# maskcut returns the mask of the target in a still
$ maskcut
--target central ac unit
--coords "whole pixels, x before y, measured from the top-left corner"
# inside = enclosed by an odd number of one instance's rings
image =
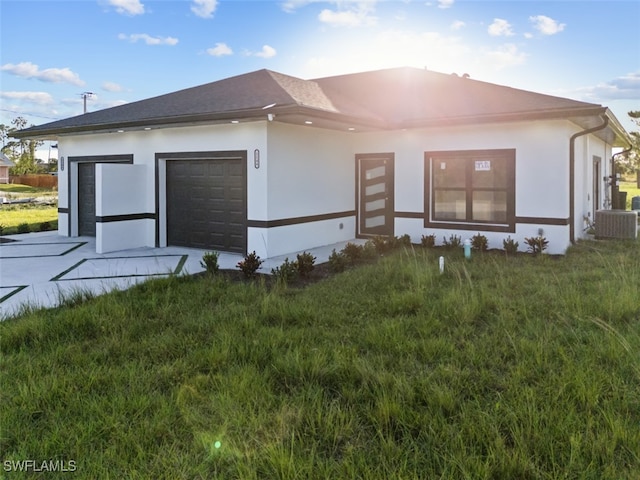
[[[636,212],[621,210],[600,210],[596,212],[595,234],[596,238],[601,239],[611,238],[614,239],[633,239],[637,238],[638,232],[638,227],[637,223],[638,219]]]

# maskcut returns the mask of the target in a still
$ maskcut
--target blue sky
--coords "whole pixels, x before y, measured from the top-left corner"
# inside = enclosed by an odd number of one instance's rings
[[[625,112],[640,109],[640,1],[592,0],[585,1],[363,0],[320,1],[316,0],[0,0],[0,123],[7,123],[18,114],[34,125],[83,113],[82,92],[94,92],[87,103],[89,112],[150,97],[264,68],[304,78],[311,78],[399,66],[413,66],[446,73],[467,73],[475,79],[609,106],[628,131],[637,129]]]

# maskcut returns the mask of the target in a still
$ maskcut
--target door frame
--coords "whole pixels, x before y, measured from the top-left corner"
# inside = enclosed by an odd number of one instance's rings
[[[602,158],[599,156],[593,155],[592,160],[593,167],[592,172],[593,177],[592,206],[592,216],[591,221],[595,223],[595,212],[603,207],[601,205],[602,188],[601,190],[602,180],[601,178],[602,174]]]
[[[67,236],[71,237],[75,237],[79,236],[79,223],[78,212],[79,194],[78,190],[79,184],[79,178],[78,165],[81,163],[111,163],[134,164],[134,154],[107,154],[102,155],[67,156],[67,207],[58,207],[59,214],[64,213],[68,214],[67,231]],[[65,157],[61,157],[62,162]]]
[[[247,150],[223,150],[219,151],[155,152],[155,209],[158,220],[156,222],[155,243],[156,247],[168,247],[168,231],[167,200],[167,162],[175,161],[204,160],[214,161],[228,159],[239,159],[243,170],[244,194],[244,253],[247,253],[249,237],[248,229],[249,225],[248,216],[248,181],[247,162],[248,154]]]
[[[395,197],[394,192],[394,171],[395,154],[392,152],[384,152],[382,153],[376,153],[356,154],[355,159],[355,179],[356,231],[356,238],[369,238],[379,235],[394,236],[394,222],[395,216],[394,201]],[[385,223],[383,232],[366,232],[364,226],[364,215],[361,214],[361,210],[363,201],[362,188],[362,179],[363,171],[362,167],[367,162],[372,162],[375,161],[383,161],[387,167],[385,172],[386,194],[386,202],[384,211]]]

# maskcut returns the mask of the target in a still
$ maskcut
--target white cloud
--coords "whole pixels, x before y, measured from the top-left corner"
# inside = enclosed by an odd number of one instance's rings
[[[82,86],[86,83],[80,79],[79,75],[73,72],[68,68],[51,68],[40,70],[38,65],[28,62],[22,62],[18,64],[13,64],[9,63],[2,66],[0,69],[14,75],[25,78],[34,78],[41,81],[52,83],[69,83],[78,86]]]
[[[104,82],[102,85],[102,89],[109,92],[120,92],[124,90],[122,86],[116,83],[112,82]]]
[[[564,30],[566,24],[559,23],[555,20],[549,17],[542,15],[538,15],[536,16],[532,16],[529,18],[532,23],[534,28],[542,34],[545,35],[553,35],[558,33]]]
[[[233,53],[232,49],[225,43],[216,43],[216,46],[212,48],[207,49],[206,51],[209,55],[218,57],[226,55],[232,55]]]
[[[193,0],[193,3],[191,7],[191,11],[198,16],[202,18],[212,18],[215,11],[217,7],[218,0]]]
[[[455,0],[438,0],[438,8],[445,9],[449,8],[453,5]]]
[[[518,50],[517,46],[513,44],[506,44],[494,50],[485,51],[482,56],[483,58],[483,62],[486,62],[494,68],[499,70],[508,67],[520,65],[524,64],[526,62],[527,54]]]
[[[450,25],[450,29],[456,31],[454,30],[459,30],[467,25],[466,24],[464,21],[456,20]]]
[[[488,28],[488,33],[492,36],[510,36],[514,35],[511,26],[507,20],[502,19],[498,18],[494,18],[493,22]]]
[[[7,92],[0,92],[0,98],[11,100],[16,100],[35,104],[40,105],[48,105],[53,103],[53,97],[49,93],[43,92],[37,92],[29,91],[17,92],[9,91]]]
[[[168,45],[173,46],[177,44],[179,40],[173,37],[154,37],[147,34],[132,34],[128,35],[124,34],[119,34],[118,37],[121,40],[127,40],[131,42],[131,43],[135,43],[140,40],[145,42],[148,45]]]
[[[337,2],[338,9],[334,10],[326,9],[322,10],[318,17],[320,22],[336,27],[346,27],[369,26],[377,24],[377,18],[371,14],[375,11],[376,0],[370,0],[368,1],[353,1]]]
[[[132,15],[137,15],[144,14],[145,9],[143,4],[138,0],[108,0],[108,4],[111,6],[116,7],[116,11],[121,14]]]
[[[271,58],[275,56],[277,52],[274,48],[268,45],[264,45],[261,51],[254,54],[254,56],[265,58]]]
[[[320,0],[288,0],[281,3],[282,10],[288,13],[293,13],[297,9],[305,6],[311,3],[319,1]]]
[[[593,86],[581,88],[577,92],[587,101],[599,102],[605,100],[630,100],[637,101],[640,97],[640,72],[634,72],[619,77],[604,83]]]

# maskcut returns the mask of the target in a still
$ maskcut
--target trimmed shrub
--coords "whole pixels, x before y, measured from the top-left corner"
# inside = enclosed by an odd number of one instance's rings
[[[243,261],[238,262],[237,266],[243,273],[246,278],[254,278],[256,275],[257,270],[258,270],[264,261],[253,251],[245,256]]]
[[[471,245],[472,249],[478,251],[482,252],[487,251],[488,247],[488,241],[487,237],[479,233],[478,233],[472,237],[471,241]]]
[[[297,259],[295,263],[297,268],[297,272],[301,277],[305,278],[309,277],[315,266],[314,266],[316,258],[312,254],[307,252],[302,253],[297,255]]]
[[[519,245],[519,242],[518,242],[514,240],[509,236],[507,237],[508,238],[503,240],[503,248],[506,254],[511,255],[513,255],[517,253]]]
[[[200,265],[204,268],[208,274],[216,274],[219,270],[219,266],[218,261],[219,257],[219,253],[214,251],[204,253],[202,260],[201,259]]]

